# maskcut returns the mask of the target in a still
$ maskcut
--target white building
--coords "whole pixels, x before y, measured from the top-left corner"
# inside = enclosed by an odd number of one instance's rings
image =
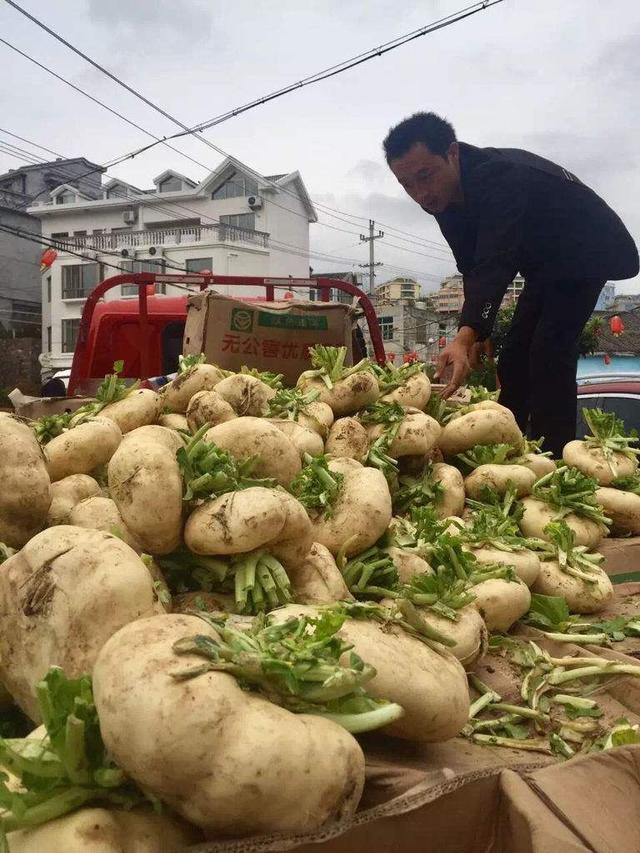
[[[115,179],[103,185],[100,198],[90,197],[71,184],[62,184],[50,192],[46,202],[31,206],[28,212],[41,219],[43,237],[53,239],[58,246],[58,257],[42,279],[43,350],[53,370],[70,366],[85,298],[102,279],[121,273],[106,263],[134,272],[157,271],[169,273],[210,271],[224,275],[309,278],[309,225],[318,219],[299,172],[263,177],[229,157],[199,184],[169,169],[154,180],[154,190],[142,190]],[[124,286],[108,293],[108,300],[134,295],[134,289]],[[165,293],[183,293],[169,285],[161,285]],[[68,250],[84,255],[82,260]]]

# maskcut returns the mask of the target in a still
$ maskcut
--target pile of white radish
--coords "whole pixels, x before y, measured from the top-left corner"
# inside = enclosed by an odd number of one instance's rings
[[[275,832],[307,832],[355,813],[364,784],[364,756],[356,736],[375,729],[396,737],[429,743],[461,735],[471,713],[468,675],[487,649],[490,634],[505,633],[529,612],[533,594],[564,598],[572,614],[592,614],[604,608],[614,592],[594,549],[607,532],[640,533],[640,489],[635,442],[617,419],[596,410],[588,416],[593,437],[567,445],[563,461],[555,462],[524,438],[511,413],[479,388],[457,407],[434,396],[423,364],[377,367],[366,361],[345,367],[345,350],[317,347],[296,388],[283,388],[281,376],[245,369],[235,375],[194,357],[181,359],[179,374],[158,392],[124,384],[118,363],[95,397],[76,413],[30,421],[0,414],[0,679],[11,700],[33,724],[44,724],[33,737],[0,740],[0,764],[11,774],[0,818],[0,847],[13,853],[178,850],[199,840]],[[33,783],[46,774],[47,787]]]

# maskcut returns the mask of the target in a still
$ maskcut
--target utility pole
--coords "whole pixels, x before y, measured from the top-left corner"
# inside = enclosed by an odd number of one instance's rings
[[[368,268],[369,272],[369,293],[373,295],[374,289],[375,267],[382,265],[382,262],[374,262],[374,240],[384,237],[384,232],[379,229],[377,234],[374,234],[375,226],[374,220],[369,220],[369,236],[360,235],[360,242],[369,242],[369,264],[359,264],[359,267]]]

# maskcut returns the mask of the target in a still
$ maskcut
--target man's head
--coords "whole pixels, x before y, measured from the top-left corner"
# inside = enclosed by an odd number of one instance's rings
[[[429,214],[442,213],[450,204],[462,202],[462,190],[460,178],[459,150],[453,125],[433,113],[416,113],[391,129],[383,143],[387,163],[406,192]]]

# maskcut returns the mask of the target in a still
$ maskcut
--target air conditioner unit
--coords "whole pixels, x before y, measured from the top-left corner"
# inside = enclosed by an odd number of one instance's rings
[[[157,249],[155,246],[151,246],[148,250],[148,251],[150,255],[154,255],[157,254]]]
[[[261,197],[257,196],[249,196],[247,200],[249,207],[253,210],[261,209],[263,205],[263,201]]]
[[[126,209],[123,214],[123,220],[125,224],[129,225],[133,225],[137,220],[137,209]]]
[[[121,256],[125,258],[129,257],[129,251],[126,249],[122,249],[120,252]]]

